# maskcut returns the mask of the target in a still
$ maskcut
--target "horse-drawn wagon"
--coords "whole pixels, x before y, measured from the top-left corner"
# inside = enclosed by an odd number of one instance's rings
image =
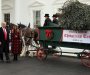
[[[61,10],[60,8],[60,13],[56,15],[58,15],[59,22],[61,23],[60,27],[59,25],[56,25],[52,23],[49,23],[51,24],[43,27],[38,27],[39,31],[38,32],[34,32],[34,37],[32,37],[36,42],[36,38],[39,42],[40,46],[41,47],[37,48],[37,54],[38,58],[43,59],[45,59],[46,58],[48,54],[53,53],[58,53],[58,51],[54,51],[55,48],[58,47],[67,47],[79,49],[83,49],[83,51],[78,53],[79,52],[73,53],[76,54],[81,58],[82,63],[86,66],[90,67],[90,5],[85,4],[81,3],[77,0],[67,0],[64,4],[62,8]],[[61,51],[60,50],[61,54],[64,53]],[[48,47],[50,44],[51,48]],[[65,53],[66,53],[68,52],[64,52]]]
[[[58,51],[54,51],[55,48],[58,47],[66,47],[79,49],[83,49],[83,51],[78,53],[77,51],[76,54],[80,56],[82,63],[86,66],[90,67],[90,31],[88,30],[79,30],[81,31],[72,30],[64,29],[58,26],[46,26],[44,27],[39,27],[38,40],[40,44],[40,48],[38,48],[37,53],[38,58],[43,59],[45,59],[46,58],[48,54],[53,53],[58,53]],[[51,47],[49,48],[48,46],[50,45]],[[62,53],[64,52],[60,51],[62,55]],[[66,53],[68,53],[67,51]]]

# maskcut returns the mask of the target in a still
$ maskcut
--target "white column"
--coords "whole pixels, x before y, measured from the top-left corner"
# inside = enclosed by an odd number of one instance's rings
[[[20,14],[19,15],[20,11],[20,0],[15,0],[14,11],[14,18],[15,16],[14,23],[16,24],[20,22],[19,19],[20,21],[20,16],[19,18]]]
[[[2,12],[1,7],[1,0],[0,1],[0,28],[1,26],[2,17],[2,13],[1,10]]]

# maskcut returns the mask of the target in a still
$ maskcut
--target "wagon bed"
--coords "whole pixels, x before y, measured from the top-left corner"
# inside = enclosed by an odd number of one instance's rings
[[[64,29],[58,26],[46,26],[44,27],[38,27],[39,31],[38,40],[42,48],[43,49],[40,49],[39,48],[38,53],[37,52],[38,56],[43,57],[45,56],[46,58],[47,52],[48,51],[50,50],[53,51],[53,48],[58,47],[66,47],[71,48],[84,49],[83,52],[79,53],[80,57],[81,55],[81,60],[84,65],[90,67],[90,39],[89,41],[90,38],[88,34],[88,41],[86,38],[83,40],[79,40],[82,38],[80,37],[76,37],[80,39],[78,40],[74,40],[72,41],[71,39],[67,39],[66,36],[64,40],[64,35],[62,34],[66,33],[64,31],[68,32],[66,31],[69,29]],[[80,32],[82,35],[82,32],[85,36],[87,31],[88,30],[81,30]],[[52,50],[49,48],[48,47],[50,44],[52,46]],[[40,52],[39,54],[39,49],[40,51]],[[71,31],[73,30],[68,30]],[[86,33],[83,33],[84,32]]]

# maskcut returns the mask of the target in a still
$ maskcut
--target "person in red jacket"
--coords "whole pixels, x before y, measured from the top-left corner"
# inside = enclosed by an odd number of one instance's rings
[[[21,35],[20,37],[20,32],[17,26],[13,26],[12,30],[11,31],[11,51],[13,54],[14,55],[13,60],[16,61],[18,60],[18,56],[21,52],[21,37],[20,39]]]

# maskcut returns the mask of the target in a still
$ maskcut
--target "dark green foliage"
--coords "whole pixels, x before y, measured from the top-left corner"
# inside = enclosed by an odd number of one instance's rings
[[[90,5],[85,4],[78,2],[80,1],[74,0],[69,0],[65,3],[64,4],[62,8],[62,17],[59,17],[59,18],[62,22],[63,27],[65,28],[78,30],[85,29],[90,29]]]

